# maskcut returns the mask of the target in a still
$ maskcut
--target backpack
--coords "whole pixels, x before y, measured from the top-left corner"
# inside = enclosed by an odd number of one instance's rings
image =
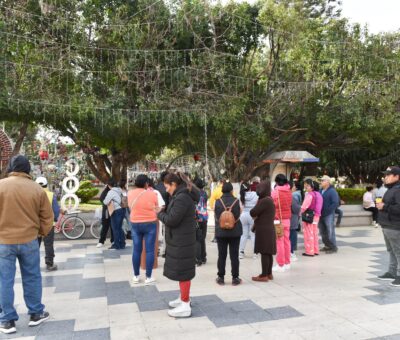
[[[222,200],[223,199],[218,200],[220,201],[224,209],[224,210],[220,216],[219,220],[219,224],[221,229],[230,230],[232,230],[237,222],[232,212],[232,208],[238,200],[236,199],[229,208],[226,207]]]
[[[128,197],[123,194],[121,194],[121,208],[127,208],[129,207],[128,202]]]
[[[196,207],[196,218],[198,222],[204,222],[208,221],[208,215],[207,206],[206,202],[205,193],[201,193],[200,199],[199,202]]]

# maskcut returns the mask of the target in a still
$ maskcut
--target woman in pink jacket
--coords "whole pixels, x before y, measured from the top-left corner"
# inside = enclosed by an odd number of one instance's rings
[[[312,181],[312,179],[306,179],[304,182],[304,190],[306,191],[306,195],[302,205],[301,209],[303,224],[303,228],[305,249],[305,253],[301,254],[304,256],[312,257],[319,254],[318,224],[320,217],[323,203],[323,199],[319,191],[318,183]]]

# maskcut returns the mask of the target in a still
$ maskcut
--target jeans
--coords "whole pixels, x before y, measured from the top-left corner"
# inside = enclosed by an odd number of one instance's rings
[[[325,246],[333,250],[337,250],[336,240],[335,229],[334,221],[335,213],[334,213],[327,216],[321,217],[318,226],[322,240]]]
[[[203,221],[205,222],[198,222],[199,226],[199,228],[196,232],[197,249],[196,258],[198,262],[201,262],[206,261],[207,254],[206,253],[206,241],[205,243],[207,232],[207,221]]]
[[[295,253],[293,252],[297,250],[298,237],[298,233],[297,229],[290,229],[290,237],[291,249],[291,253]]]
[[[395,276],[400,277],[400,230],[387,229],[383,228],[383,233],[386,246],[390,256],[389,267],[388,272]]]
[[[157,226],[156,222],[146,222],[144,223],[131,223],[132,227],[133,250],[132,259],[134,274],[135,276],[139,276],[140,270],[141,255],[143,247],[143,238],[145,243],[146,257],[146,277],[151,279],[155,256],[155,243],[157,230]]]
[[[125,236],[122,228],[122,224],[125,214],[125,209],[120,208],[114,211],[111,217],[111,223],[114,239],[113,248],[118,249],[124,249],[125,247]]]
[[[5,322],[19,319],[18,315],[14,307],[14,285],[16,269],[16,260],[18,259],[21,273],[25,304],[26,304],[29,314],[41,314],[44,310],[45,306],[41,303],[42,297],[42,281],[40,269],[40,256],[38,239],[25,244],[14,244],[12,245],[0,244],[0,304],[2,311],[0,314],[0,322]]]
[[[217,237],[218,251],[218,276],[222,278],[225,276],[225,272],[227,253],[228,245],[229,247],[229,251],[231,263],[232,275],[233,278],[239,278],[239,253],[240,237],[231,238],[227,238]]]
[[[252,252],[254,252],[255,238],[255,233],[251,231],[251,229],[254,225],[254,221],[249,212],[243,212],[240,217],[240,220],[242,224],[243,232],[240,242],[240,252],[244,253],[248,238],[251,238]]]
[[[338,215],[336,224],[339,225],[341,224],[341,221],[343,217],[343,210],[342,210],[339,208],[338,207],[335,211],[335,215],[336,214]]]
[[[44,237],[43,238],[44,245],[45,249],[45,261],[46,265],[52,266],[54,263],[54,259],[55,255],[54,250],[54,228],[52,228],[48,235]],[[40,247],[42,240],[42,238],[38,238],[39,243],[39,247]]]

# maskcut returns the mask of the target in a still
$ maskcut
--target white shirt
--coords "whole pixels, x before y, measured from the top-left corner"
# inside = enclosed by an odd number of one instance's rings
[[[369,192],[365,192],[363,196],[363,207],[366,209],[373,207],[375,207],[375,204],[372,192],[371,191]]]

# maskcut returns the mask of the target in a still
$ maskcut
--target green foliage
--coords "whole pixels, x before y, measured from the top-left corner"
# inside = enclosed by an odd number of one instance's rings
[[[342,200],[347,204],[362,204],[363,198],[363,196],[366,191],[365,189],[345,188],[343,189],[337,189],[337,191],[341,199]]]
[[[80,199],[82,204],[83,203],[87,203],[99,193],[99,189],[95,188],[90,181],[81,181],[79,189],[76,194]]]

